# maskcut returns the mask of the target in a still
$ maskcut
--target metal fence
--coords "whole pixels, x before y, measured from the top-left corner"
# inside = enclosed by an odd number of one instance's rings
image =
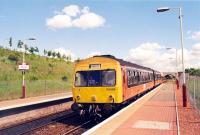
[[[60,93],[68,92],[71,88],[71,84],[68,82],[60,80],[61,81],[53,80],[36,80],[34,81],[26,81],[26,97],[30,97],[46,95]],[[20,80],[18,81],[0,81],[0,101],[5,100],[12,99],[16,99],[21,97],[22,95],[22,81]]]
[[[200,113],[200,77],[194,76],[188,76],[187,79],[187,86],[189,97],[193,106],[199,110]]]

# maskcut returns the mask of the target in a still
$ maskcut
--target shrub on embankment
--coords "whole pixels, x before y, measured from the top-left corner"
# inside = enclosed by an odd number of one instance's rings
[[[46,94],[56,93],[61,91],[63,92],[68,89],[70,89],[71,84],[72,80],[72,74],[74,63],[69,61],[67,63],[65,60],[61,59],[50,58],[33,54],[27,54],[25,55],[26,63],[29,64],[30,68],[26,73],[25,78],[26,78],[27,90],[27,95],[30,96],[34,96]],[[18,98],[21,94],[22,73],[18,69],[18,65],[22,63],[22,52],[15,51],[3,48],[0,48],[0,100],[7,99]],[[63,76],[65,77],[63,80]]]

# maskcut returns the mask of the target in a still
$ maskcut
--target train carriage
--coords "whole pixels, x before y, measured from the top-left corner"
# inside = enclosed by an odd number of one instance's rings
[[[108,55],[103,55],[101,56],[96,56],[83,60],[82,60],[75,65],[74,81],[72,90],[74,103],[72,106],[72,110],[77,111],[83,113],[88,113],[100,111],[107,112],[111,111],[114,107],[123,103],[129,100],[135,96],[144,92],[158,85],[162,82],[161,80],[161,76],[160,72],[154,70],[149,68],[145,67],[119,59],[115,58],[114,56]]]

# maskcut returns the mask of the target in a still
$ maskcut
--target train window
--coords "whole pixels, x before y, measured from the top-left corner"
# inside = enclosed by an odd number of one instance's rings
[[[153,73],[150,73],[150,79],[151,81],[155,79],[154,78]]]
[[[138,71],[137,74],[138,82],[140,82],[140,76]]]
[[[114,70],[107,70],[109,71],[106,70],[104,71],[102,71],[102,86],[114,86],[116,81],[116,80],[115,77],[116,79],[116,74]]]
[[[127,70],[127,81],[128,79],[127,83],[128,87],[131,87],[137,85],[139,81],[139,72],[137,72],[134,70]]]
[[[140,83],[144,82],[143,81],[143,74],[144,73],[140,72],[140,77],[139,75],[140,79]]]

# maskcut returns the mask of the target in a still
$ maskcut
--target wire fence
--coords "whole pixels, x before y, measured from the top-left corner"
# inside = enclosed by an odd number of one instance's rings
[[[187,88],[189,93],[189,97],[193,106],[199,110],[200,113],[200,77],[194,76],[188,76],[187,79]]]
[[[46,95],[53,94],[68,92],[70,90],[71,86],[72,85],[68,82],[60,80],[61,81],[53,80],[36,80],[32,81],[26,81],[26,97],[30,97]],[[0,101],[4,100],[15,99],[20,98],[22,95],[22,81],[20,80],[18,81],[0,81]]]

